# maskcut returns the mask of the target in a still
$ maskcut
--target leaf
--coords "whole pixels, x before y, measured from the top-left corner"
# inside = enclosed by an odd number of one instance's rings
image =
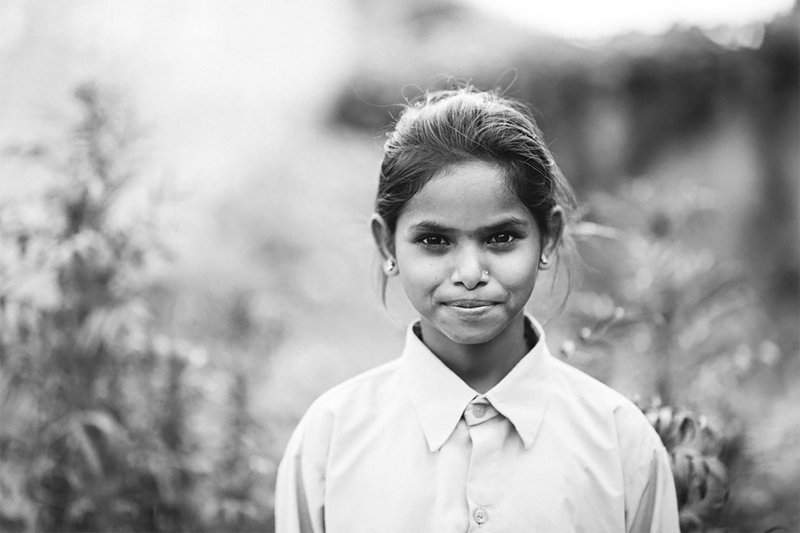
[[[84,411],[78,414],[78,418],[85,427],[90,426],[94,428],[110,443],[120,443],[127,439],[127,434],[125,430],[112,416],[105,412],[95,410],[91,411]]]
[[[80,420],[80,416],[75,416],[70,423],[70,432],[92,473],[97,476],[101,475],[103,470],[101,460],[97,450],[86,430],[84,423]]]
[[[612,227],[590,222],[580,222],[575,224],[568,230],[571,237],[581,240],[586,240],[594,238],[602,238],[607,239],[620,240],[625,237],[625,232]]]

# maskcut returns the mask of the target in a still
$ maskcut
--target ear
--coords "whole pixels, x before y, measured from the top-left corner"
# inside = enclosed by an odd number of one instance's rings
[[[394,254],[393,238],[387,224],[381,216],[374,212],[370,221],[371,231],[376,245],[384,261],[383,271],[387,276],[397,274],[396,261]],[[387,268],[390,264],[395,266]]]
[[[551,265],[550,260],[555,253],[563,235],[565,224],[565,218],[563,210],[560,206],[555,206],[550,214],[550,225],[547,235],[543,235],[542,242],[540,269],[547,269]]]

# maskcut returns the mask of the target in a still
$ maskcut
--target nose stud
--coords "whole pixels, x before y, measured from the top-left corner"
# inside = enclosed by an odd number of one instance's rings
[[[481,275],[481,281],[483,281],[485,282],[489,280],[489,271],[487,270],[482,270]]]

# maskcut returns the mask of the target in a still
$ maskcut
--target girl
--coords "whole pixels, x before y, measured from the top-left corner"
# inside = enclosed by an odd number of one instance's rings
[[[507,532],[679,532],[677,506],[669,461],[661,441],[638,408],[613,390],[550,355],[541,325],[524,311],[540,271],[552,266],[574,198],[529,113],[519,103],[495,94],[468,89],[434,92],[405,110],[386,142],[371,230],[383,259],[384,292],[387,278],[397,278],[420,318],[408,328],[402,357],[339,385],[314,401],[293,435],[279,468],[276,497],[276,520],[278,533]]]

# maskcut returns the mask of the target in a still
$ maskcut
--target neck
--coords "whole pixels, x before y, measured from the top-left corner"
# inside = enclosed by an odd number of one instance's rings
[[[460,344],[451,340],[423,320],[421,324],[422,340],[431,351],[449,368],[474,390],[481,394],[485,393],[505,377],[530,349],[525,334],[525,316],[520,315],[519,320],[515,320],[502,332],[489,342],[480,344]]]

